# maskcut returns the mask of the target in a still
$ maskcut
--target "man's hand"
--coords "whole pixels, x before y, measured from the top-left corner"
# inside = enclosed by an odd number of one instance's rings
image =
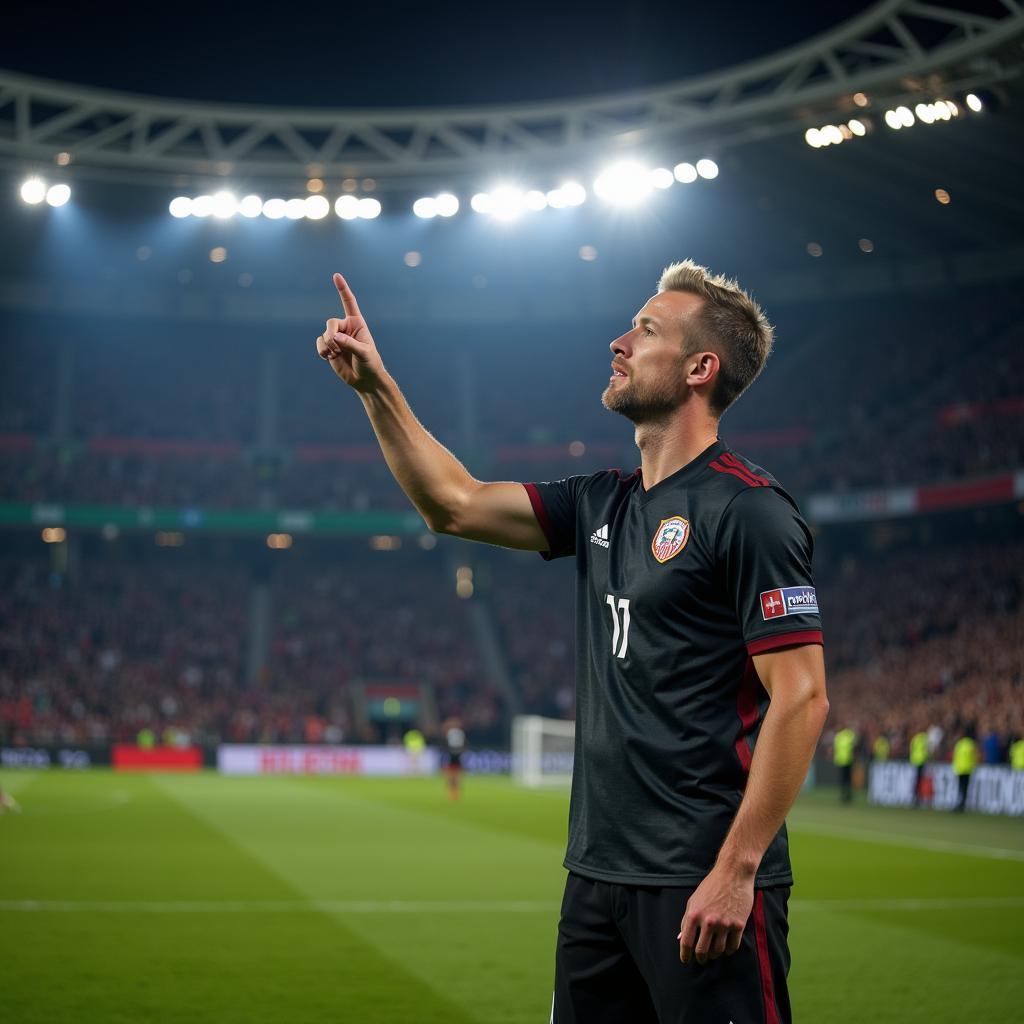
[[[376,389],[385,375],[384,367],[368,327],[360,312],[357,301],[351,289],[340,273],[334,273],[333,280],[341,299],[345,315],[343,319],[333,318],[326,321],[325,332],[316,339],[317,354],[329,362],[335,373],[347,384],[357,391],[365,393]]]
[[[754,891],[754,878],[752,874],[739,874],[717,865],[706,877],[687,902],[678,938],[680,943],[680,960],[685,964],[695,958],[702,965],[723,955],[731,955],[739,949],[743,933],[753,907]]]

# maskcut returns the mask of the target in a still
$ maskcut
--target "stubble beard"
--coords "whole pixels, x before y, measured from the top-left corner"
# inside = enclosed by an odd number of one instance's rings
[[[617,382],[610,382],[601,396],[604,408],[623,416],[636,425],[662,421],[677,408],[681,400],[682,387],[676,373],[653,382],[639,383],[630,378],[616,378]]]

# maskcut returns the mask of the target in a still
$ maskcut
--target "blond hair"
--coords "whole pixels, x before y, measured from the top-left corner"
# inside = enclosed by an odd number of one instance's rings
[[[658,291],[682,291],[700,296],[705,300],[695,318],[699,336],[691,342],[688,351],[695,351],[704,345],[719,355],[720,367],[716,383],[710,398],[711,411],[720,416],[745,391],[761,372],[772,348],[774,331],[760,305],[734,280],[721,275],[713,275],[705,268],[688,259],[668,265],[663,272],[658,284]]]

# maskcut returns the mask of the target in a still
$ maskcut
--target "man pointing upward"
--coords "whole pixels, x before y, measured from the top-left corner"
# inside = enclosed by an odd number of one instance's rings
[[[434,532],[576,560],[577,725],[566,866],[568,875],[559,923],[552,1018],[555,1024],[693,1024],[790,1020],[787,904],[792,879],[784,818],[800,790],[827,713],[820,618],[811,573],[812,538],[793,500],[771,476],[718,439],[718,419],[760,373],[772,345],[772,329],[758,305],[736,283],[685,260],[664,270],[657,290],[610,346],[613,358],[602,404],[633,422],[642,467],[627,478],[613,470],[546,483],[481,482],[421,426],[385,367],[353,293],[341,274],[333,276],[346,316],[328,320],[316,350],[360,397],[394,477]]]

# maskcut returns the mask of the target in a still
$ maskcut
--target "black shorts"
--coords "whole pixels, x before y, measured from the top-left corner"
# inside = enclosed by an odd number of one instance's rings
[[[755,889],[754,906],[737,952],[700,965],[693,959],[687,966],[680,962],[677,935],[692,888],[633,886],[600,882],[570,873],[566,885],[558,931],[552,1024],[730,1024],[791,1024],[791,1013],[786,979],[790,964],[787,909],[790,886]]]

